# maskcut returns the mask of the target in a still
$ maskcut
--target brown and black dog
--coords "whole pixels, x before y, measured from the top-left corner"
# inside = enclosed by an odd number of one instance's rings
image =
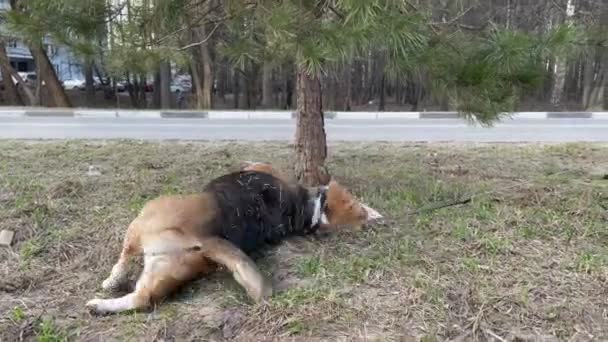
[[[289,236],[312,233],[321,227],[331,227],[344,226],[357,228],[379,217],[378,213],[360,203],[343,187],[333,180],[329,185],[310,190],[296,183],[274,176],[271,168],[265,171],[243,170],[227,174],[211,181],[200,194],[176,196],[162,196],[148,202],[128,227],[119,259],[102,285],[105,290],[117,289],[127,281],[127,268],[130,256],[144,254],[144,266],[134,291],[120,298],[90,300],[85,306],[93,313],[110,313],[131,310],[145,309],[158,302],[187,282],[216,270],[220,264],[225,266],[233,275],[236,280],[254,300],[259,301],[272,295],[272,286],[259,271],[249,254],[265,244],[277,243]]]

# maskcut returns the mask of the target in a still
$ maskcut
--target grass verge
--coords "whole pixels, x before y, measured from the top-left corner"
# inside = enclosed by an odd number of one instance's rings
[[[0,248],[0,341],[11,341],[20,336],[25,340],[48,341],[81,340],[127,340],[286,339],[290,337],[318,340],[351,339],[437,341],[449,340],[486,341],[499,337],[505,340],[602,340],[608,338],[606,279],[608,267],[608,180],[608,145],[457,145],[339,144],[330,147],[329,167],[336,178],[388,218],[384,224],[359,233],[342,233],[315,239],[292,239],[267,252],[259,262],[279,289],[268,305],[253,305],[231,278],[223,273],[195,282],[151,312],[90,318],[83,304],[95,295],[118,255],[124,231],[145,201],[161,194],[197,192],[212,178],[237,168],[241,160],[267,160],[287,171],[292,163],[290,147],[276,144],[231,144],[104,142],[34,143],[0,142],[0,228],[16,231],[15,242],[11,249]],[[414,209],[439,201],[459,198],[476,193],[469,204],[407,216]],[[87,173],[92,165],[100,174]]]

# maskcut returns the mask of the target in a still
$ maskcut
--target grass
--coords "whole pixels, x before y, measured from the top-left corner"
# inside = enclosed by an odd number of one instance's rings
[[[22,336],[25,341],[134,340],[248,340],[300,338],[304,340],[396,340],[441,341],[458,339],[469,341],[506,340],[607,340],[605,285],[608,268],[608,179],[608,146],[596,144],[532,145],[463,145],[337,144],[330,147],[329,166],[334,176],[388,218],[385,223],[360,232],[341,232],[318,238],[294,238],[266,252],[258,262],[278,290],[268,304],[253,304],[229,275],[218,274],[193,282],[151,312],[129,313],[105,317],[91,317],[83,308],[88,299],[104,294],[99,287],[117,257],[126,227],[146,201],[159,195],[197,192],[212,178],[237,168],[242,160],[268,160],[286,171],[293,164],[290,146],[267,144],[96,142],[20,142],[0,141],[0,228],[16,231],[14,246],[0,250],[0,342]],[[442,201],[457,199],[474,194],[471,203],[412,215],[413,210]],[[90,165],[101,171],[101,175],[87,176]]]

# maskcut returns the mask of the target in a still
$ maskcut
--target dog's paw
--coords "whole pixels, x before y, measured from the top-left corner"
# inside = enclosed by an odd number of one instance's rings
[[[116,286],[115,282],[110,278],[108,278],[103,281],[101,286],[102,288],[103,289],[107,291],[108,290],[113,290]]]
[[[102,282],[102,289],[106,291],[118,291],[121,287],[122,284],[114,279],[110,277],[109,277]]]
[[[104,304],[103,306],[104,300],[102,299],[96,299],[98,298],[88,301],[85,305],[85,307],[91,314],[100,315],[107,313],[107,312],[104,308]]]

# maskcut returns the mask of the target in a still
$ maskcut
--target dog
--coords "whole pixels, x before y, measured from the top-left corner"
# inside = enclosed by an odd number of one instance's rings
[[[160,302],[187,282],[225,267],[253,300],[259,302],[273,295],[272,285],[261,273],[249,254],[268,244],[275,244],[290,236],[311,234],[325,227],[359,229],[377,218],[377,213],[360,204],[348,190],[335,181],[317,188],[306,188],[294,182],[288,182],[266,171],[240,170],[219,177],[209,182],[200,194],[162,196],[147,202],[126,231],[120,256],[101,286],[105,290],[115,290],[127,282],[127,269],[131,256],[144,255],[144,267],[133,292],[118,298],[103,299],[97,298],[88,301],[85,306],[91,313],[98,314],[116,313],[129,310],[144,310]]]

